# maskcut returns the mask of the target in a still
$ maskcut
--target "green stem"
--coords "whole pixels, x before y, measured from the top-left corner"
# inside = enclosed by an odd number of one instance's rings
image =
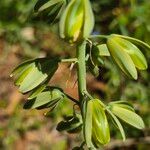
[[[78,101],[72,97],[67,94],[65,94],[67,98],[75,103],[79,106],[79,101]]]
[[[77,71],[78,79],[78,87],[79,99],[80,103],[83,99],[84,97],[84,91],[86,91],[86,55],[85,57],[86,53],[86,42],[85,40],[83,41],[77,45],[77,53],[78,65],[77,63],[78,67],[78,73]]]
[[[89,36],[90,39],[95,38],[99,38],[106,39],[110,36],[108,35],[93,35]]]

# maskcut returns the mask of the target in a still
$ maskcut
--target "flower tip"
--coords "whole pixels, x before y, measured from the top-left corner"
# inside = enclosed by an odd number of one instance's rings
[[[141,125],[139,128],[141,130],[143,130],[145,127],[145,125],[143,121],[142,120]]]
[[[136,74],[133,76],[132,76],[134,80],[137,80],[138,79],[138,75]]]

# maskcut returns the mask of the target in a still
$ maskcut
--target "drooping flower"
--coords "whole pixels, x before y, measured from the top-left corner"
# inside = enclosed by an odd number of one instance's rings
[[[113,59],[116,63],[121,69],[125,74],[135,79],[137,79],[137,69],[142,70],[148,69],[147,68],[147,63],[145,58],[143,54],[138,47],[127,39],[120,37],[116,35],[110,35],[107,40],[107,46],[110,53]]]
[[[89,0],[71,0],[66,8],[63,13],[61,17],[60,24],[60,34],[61,38],[63,38],[69,41],[70,42],[74,42],[81,39],[88,37],[92,31],[94,26],[94,19],[92,9]]]

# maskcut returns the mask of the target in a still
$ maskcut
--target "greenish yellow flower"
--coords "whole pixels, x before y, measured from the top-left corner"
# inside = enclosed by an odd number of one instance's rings
[[[94,19],[92,9],[89,0],[71,0],[68,5],[64,11],[63,15],[61,16],[60,25],[60,35],[63,39],[64,38],[70,42],[74,42],[83,38],[85,38],[89,36],[93,29],[94,23]]]
[[[12,71],[11,77],[14,76],[15,78],[15,85],[19,86],[19,91],[22,93],[26,93],[31,91],[36,88],[42,84],[43,84],[49,81],[55,72],[57,70],[58,66],[59,59],[55,59],[51,60],[48,58],[37,58],[39,59],[29,60],[21,64]]]
[[[106,115],[104,109],[104,108],[101,103],[100,100],[96,99],[92,99],[94,100],[89,100],[87,103],[87,108],[85,116],[84,132],[85,138],[86,143],[88,147],[92,147],[92,146],[97,148],[102,146],[103,145],[107,144],[110,140],[110,134],[109,127]]]
[[[132,43],[128,40],[115,35],[110,35],[107,41],[107,46],[112,57],[117,64],[125,74],[135,79],[137,79],[137,69],[142,70],[148,69],[147,68],[147,63],[145,58],[143,54],[136,45]]]

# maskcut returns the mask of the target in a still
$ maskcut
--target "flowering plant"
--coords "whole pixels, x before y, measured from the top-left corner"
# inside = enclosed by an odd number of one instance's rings
[[[116,101],[106,104],[100,99],[94,98],[88,91],[86,85],[86,67],[93,75],[97,76],[99,72],[99,68],[104,64],[103,58],[107,57],[111,57],[119,68],[130,78],[137,79],[138,77],[137,70],[145,70],[148,66],[145,58],[141,50],[144,49],[150,49],[149,45],[137,39],[126,36],[114,34],[106,35],[92,35],[94,24],[94,17],[90,1],[88,0],[38,0],[35,6],[35,11],[39,14],[46,14],[48,17],[51,23],[59,21],[59,29],[60,37],[67,42],[76,46],[76,58],[63,59],[57,58],[53,59],[45,58],[38,58],[24,62],[14,69],[11,75],[15,77],[15,85],[19,86],[19,91],[24,94],[29,93],[29,97],[24,106],[25,109],[40,109],[49,108],[49,113],[59,105],[59,103],[67,99],[75,103],[80,111],[76,112],[73,107],[74,113],[67,116],[60,122],[58,124],[56,129],[59,131],[66,131],[69,133],[83,133],[83,142],[80,147],[79,145],[73,149],[84,149],[84,145],[86,145],[88,149],[96,149],[110,142],[110,136],[109,123],[107,117],[109,116],[113,121],[113,122],[118,128],[122,136],[123,140],[125,140],[125,133],[120,121],[120,119],[136,128],[140,129],[144,129],[144,123],[141,117],[137,114],[136,114],[132,105],[126,101]],[[59,63],[75,63],[77,66],[79,100],[77,100],[65,93],[58,87],[53,87],[48,85],[49,81],[59,67]]]

